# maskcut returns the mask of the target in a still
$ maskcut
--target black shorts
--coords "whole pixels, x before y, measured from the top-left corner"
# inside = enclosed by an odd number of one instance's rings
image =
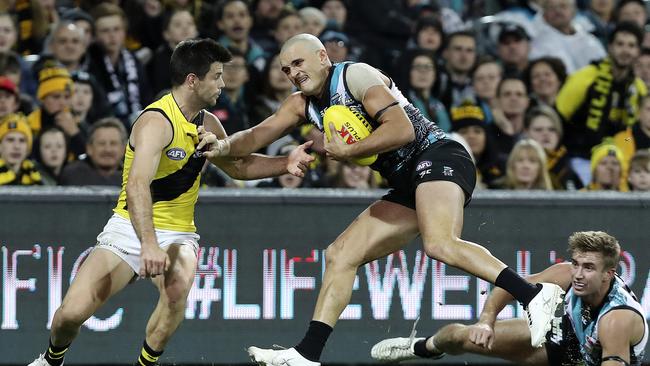
[[[415,209],[415,193],[417,186],[421,183],[432,181],[449,181],[457,184],[465,194],[465,206],[471,201],[471,197],[476,184],[476,168],[470,155],[460,143],[449,139],[443,139],[432,144],[413,159],[405,166],[386,178],[391,189],[382,199]]]
[[[580,346],[569,319],[568,316],[564,315],[559,326],[554,325],[551,330],[547,333],[546,338],[545,347],[549,365],[554,366],[579,366],[584,365],[583,357],[580,351]]]

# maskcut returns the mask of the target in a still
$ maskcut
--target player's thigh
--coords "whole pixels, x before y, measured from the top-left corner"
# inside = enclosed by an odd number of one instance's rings
[[[374,203],[359,215],[337,238],[327,249],[327,256],[334,256],[338,259],[347,261],[351,264],[359,265],[385,256],[398,250],[415,237],[418,233],[417,218],[414,210],[396,203],[383,200]]]
[[[419,228],[424,241],[425,245],[430,241],[438,242],[442,240],[453,239],[460,237],[462,231],[464,210],[463,205],[466,199],[466,195],[459,185],[453,182],[439,180],[441,181],[430,181],[419,184],[416,190],[416,205]]]
[[[547,365],[545,348],[533,348],[530,343],[530,335],[528,325],[524,319],[517,318],[497,321],[494,327],[494,343],[491,349],[478,346],[468,340],[464,343],[464,349],[469,352],[479,354],[505,359],[519,364],[536,365]]]
[[[184,302],[194,280],[197,263],[197,257],[195,249],[192,245],[182,244],[171,244],[165,248],[168,254],[170,261],[169,269],[164,276],[158,276],[152,280],[158,288],[162,296],[173,302]]]
[[[82,317],[89,317],[104,303],[113,295],[122,289],[133,279],[135,274],[130,266],[123,260],[112,252],[101,248],[94,248],[81,266],[65,296],[61,307],[77,313]]]

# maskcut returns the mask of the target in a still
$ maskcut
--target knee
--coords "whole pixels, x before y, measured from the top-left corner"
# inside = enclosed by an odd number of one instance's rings
[[[424,250],[427,256],[434,259],[447,263],[448,263],[453,255],[453,249],[458,243],[459,239],[453,238],[433,237],[435,238],[424,238]]]
[[[355,271],[362,263],[355,259],[357,256],[351,254],[343,241],[339,241],[337,240],[328,246],[326,250],[326,269],[338,269],[340,270],[348,268],[353,268]]]
[[[52,322],[52,329],[70,329],[79,328],[86,321],[88,317],[84,315],[86,313],[85,309],[81,309],[80,307],[69,304],[63,303],[57,310],[54,315]]]

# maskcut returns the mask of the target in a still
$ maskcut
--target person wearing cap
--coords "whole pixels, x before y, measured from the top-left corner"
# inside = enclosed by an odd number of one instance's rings
[[[629,190],[626,180],[624,176],[628,165],[624,158],[622,152],[609,138],[593,148],[590,163],[591,181],[583,190],[590,191],[611,190],[615,191],[626,192]]]
[[[349,47],[350,41],[348,37],[344,33],[332,30],[328,30],[323,33],[320,37],[322,43],[323,43],[331,61],[335,63],[340,62],[346,61],[350,61],[348,57],[349,55]]]
[[[71,152],[76,156],[85,153],[86,138],[85,134],[80,128],[71,111],[71,101],[73,82],[67,69],[55,64],[46,64],[39,74],[39,85],[37,91],[37,97],[42,106],[28,115],[27,120],[34,134],[38,135],[40,131],[48,128],[53,125],[61,127],[70,141]]]
[[[530,51],[530,37],[523,27],[514,23],[509,23],[504,25],[499,34],[498,39],[497,54],[499,58],[503,63],[504,71],[504,75],[510,75],[520,77],[528,65],[528,55]]]
[[[497,180],[505,174],[506,169],[506,156],[499,154],[490,136],[487,132],[487,125],[485,121],[485,115],[482,108],[476,105],[466,104],[451,109],[451,117],[452,131],[457,133],[463,137],[469,146],[476,162],[477,174],[477,181],[485,188],[495,188]]]
[[[589,165],[588,161],[592,147],[600,143],[604,138],[613,136],[638,122],[641,99],[648,94],[644,81],[634,75],[634,65],[639,55],[644,32],[635,23],[625,22],[617,25],[610,37],[608,47],[609,55],[600,61],[584,68],[573,74],[566,80],[557,97],[555,106],[565,122],[565,139],[567,147],[573,158],[572,165],[577,174],[579,174],[585,183],[589,182]]]
[[[20,105],[20,98],[17,87],[8,77],[4,76],[0,76],[0,119],[1,119],[8,115],[17,111]]]
[[[42,183],[40,174],[36,168],[35,164],[27,158],[31,151],[33,138],[32,131],[22,115],[14,114],[9,114],[0,121],[0,185],[41,185]]]

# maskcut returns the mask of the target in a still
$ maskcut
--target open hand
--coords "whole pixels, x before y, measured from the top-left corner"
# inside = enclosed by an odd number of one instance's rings
[[[287,171],[291,174],[298,177],[304,177],[304,172],[308,169],[309,165],[315,158],[305,151],[313,144],[313,141],[308,141],[294,148],[288,156]]]

